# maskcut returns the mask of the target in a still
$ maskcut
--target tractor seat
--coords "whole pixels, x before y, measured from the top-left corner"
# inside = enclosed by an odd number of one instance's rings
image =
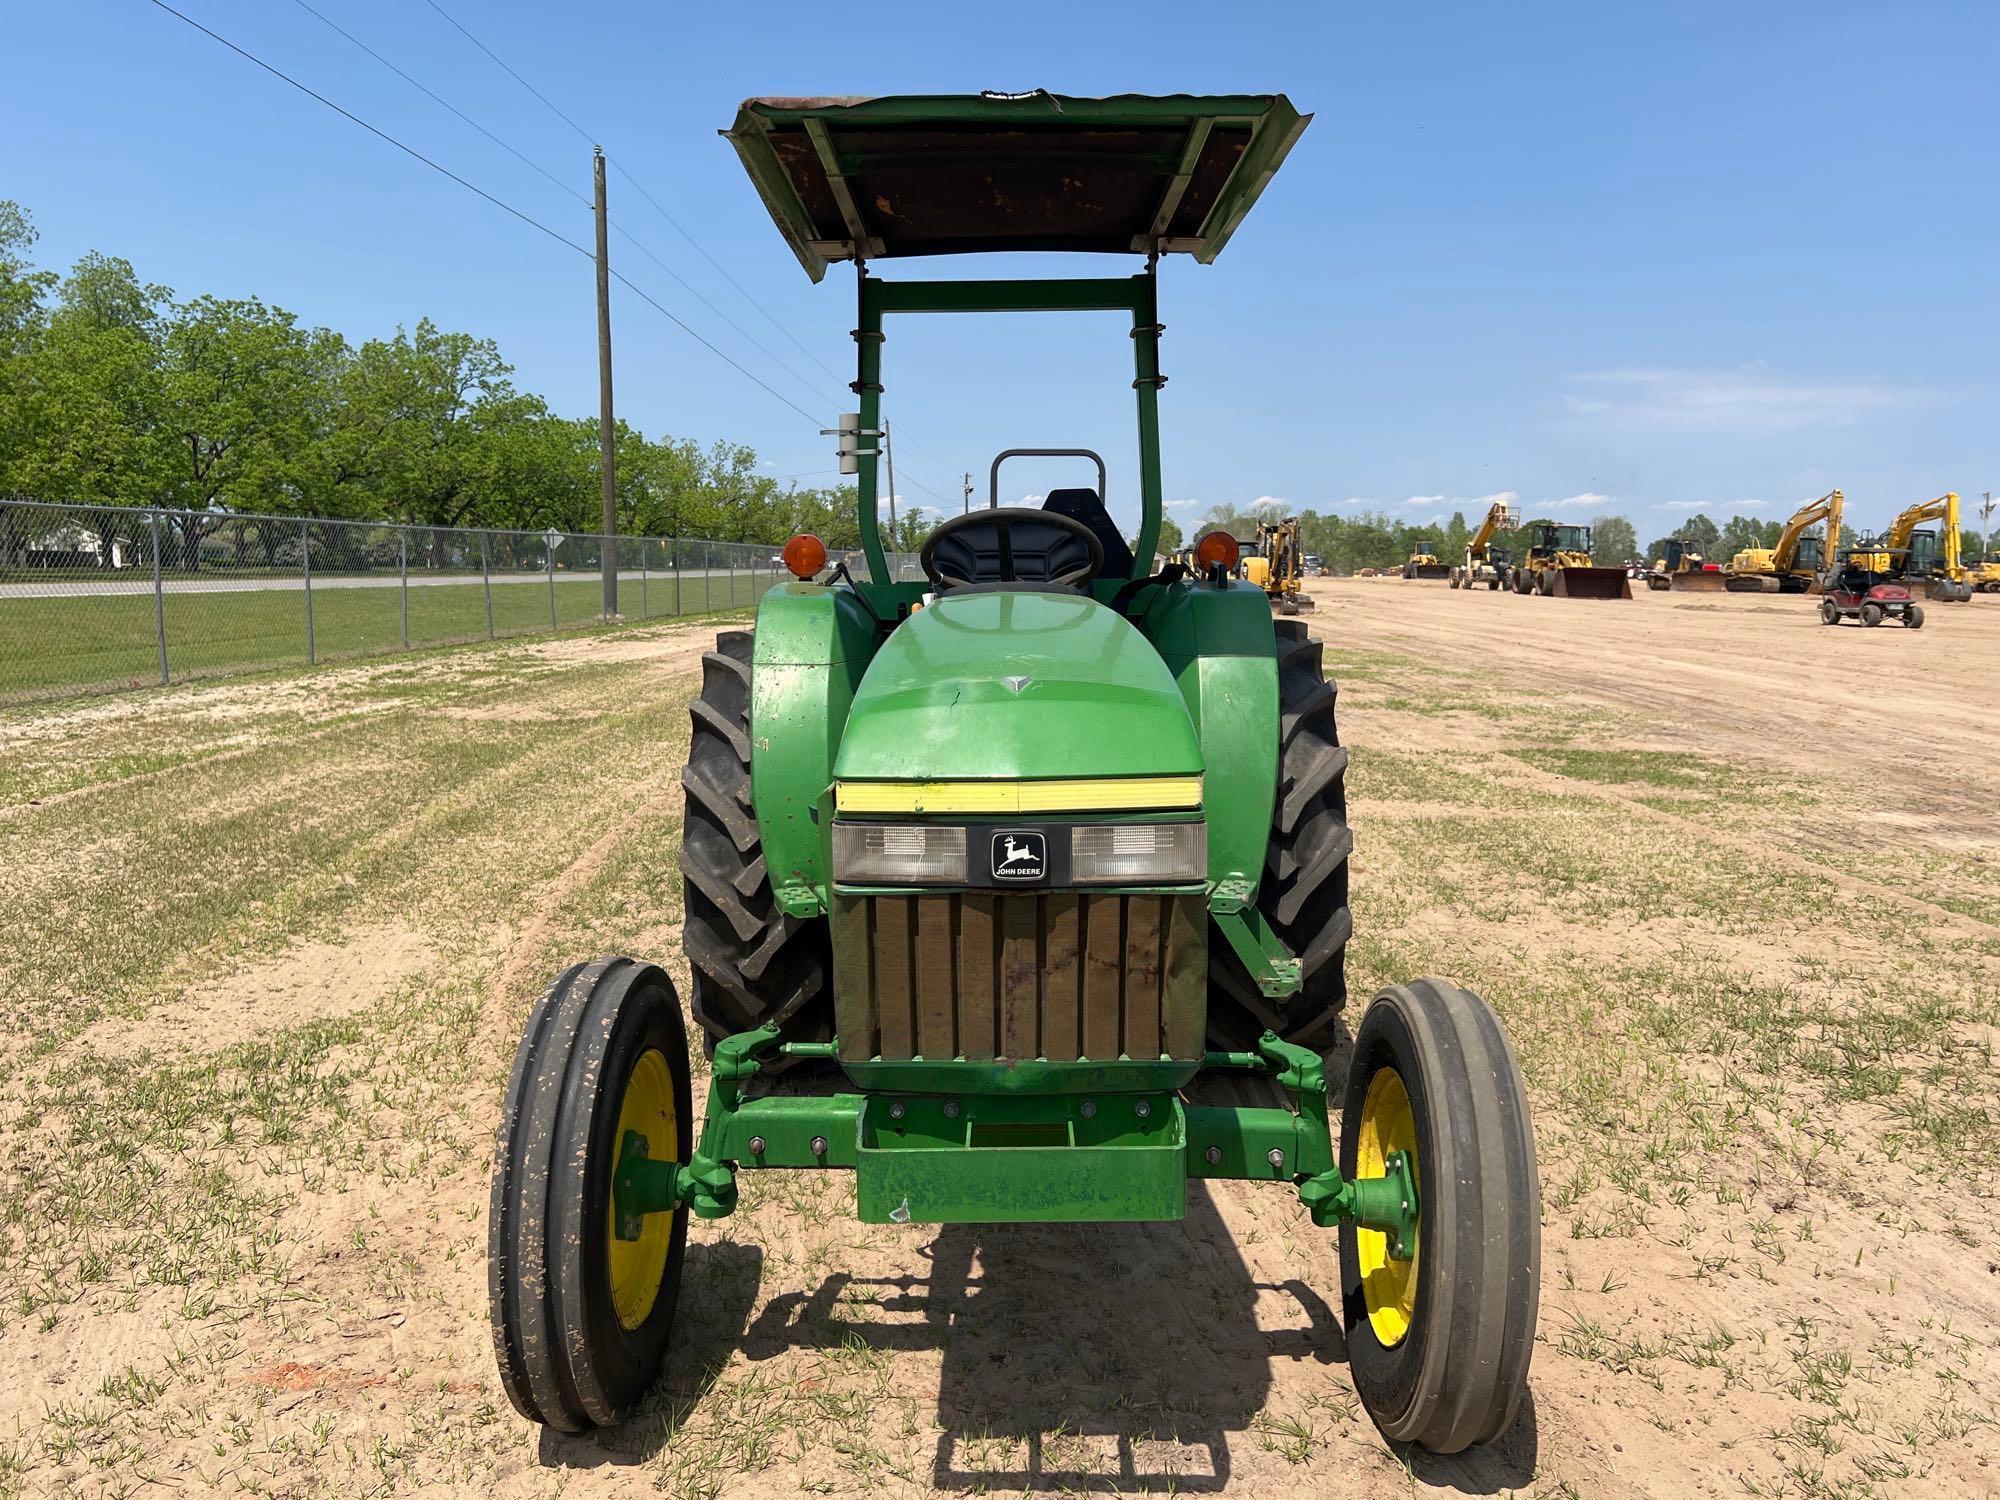
[[[1086,524],[1063,515],[1027,508],[995,508],[971,512],[942,522],[923,543],[919,563],[935,590],[987,587],[1039,587],[1086,588],[1103,563],[1099,541]]]
[[[1070,488],[1050,491],[1043,500],[1041,510],[1082,522],[1096,536],[1102,549],[1101,574],[1110,578],[1130,577],[1134,570],[1134,560],[1127,544],[1112,521],[1101,498],[1095,490],[1088,488]]]

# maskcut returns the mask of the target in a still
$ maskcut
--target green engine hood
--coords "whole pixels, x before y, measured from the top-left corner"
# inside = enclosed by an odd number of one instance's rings
[[[1067,594],[997,591],[944,597],[901,624],[877,653],[856,691],[834,767],[836,779],[1015,779],[1196,774],[1204,768],[1197,735],[1181,691],[1154,646],[1122,616],[1092,599]],[[1006,679],[1028,679],[1017,690]]]

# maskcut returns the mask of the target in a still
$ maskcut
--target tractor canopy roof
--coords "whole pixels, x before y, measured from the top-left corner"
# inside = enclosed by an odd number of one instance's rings
[[[1070,97],[1039,90],[1026,94],[930,95],[871,98],[752,98],[726,131],[780,231],[815,282],[831,261],[992,251],[1186,252],[1205,264],[1217,256],[1309,122],[1283,95]]]

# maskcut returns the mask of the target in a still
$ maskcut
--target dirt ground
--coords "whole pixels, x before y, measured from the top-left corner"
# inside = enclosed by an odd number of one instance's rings
[[[533,991],[562,964],[614,950],[680,964],[677,780],[707,627],[665,626],[0,714],[0,1494],[788,1495],[1048,1492],[1828,1496],[2000,1494],[2000,598],[1932,608],[1925,630],[1822,628],[1809,600],[1644,594],[1627,604],[1518,597],[1393,580],[1315,581],[1352,762],[1356,1005],[1394,978],[1444,972],[1486,993],[1511,1032],[1533,1096],[1544,1198],[1544,1288],[1529,1403],[1501,1444],[1450,1460],[1386,1445],[1357,1405],[1338,1323],[1334,1241],[1276,1189],[1194,1184],[1180,1225],[936,1229],[857,1225],[842,1176],[747,1174],[737,1215],[694,1227],[669,1375],[637,1422],[588,1441],[533,1432],[499,1392],[488,1335],[484,1256],[488,1156],[505,1069]]]

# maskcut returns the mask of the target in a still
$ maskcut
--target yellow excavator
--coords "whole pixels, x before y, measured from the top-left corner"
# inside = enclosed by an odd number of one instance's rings
[[[1883,540],[1885,551],[1904,554],[1902,581],[1914,596],[1937,602],[1968,602],[1974,589],[1962,564],[1958,493],[1949,493],[1908,507],[1895,518]],[[1941,522],[1941,533],[1916,529],[1924,521]]]
[[[1726,589],[1734,592],[1817,593],[1819,575],[1837,549],[1843,519],[1844,495],[1837,489],[1800,507],[1787,522],[1775,547],[1739,550],[1724,569]],[[1825,522],[1825,538],[1806,535],[1809,527]]]
[[[1257,525],[1257,560],[1264,563],[1261,578],[1254,579],[1266,590],[1273,608],[1281,614],[1291,615],[1316,608],[1315,601],[1302,591],[1303,551],[1300,520],[1288,518],[1274,523]]]
[[[1503,582],[1510,560],[1505,549],[1492,545],[1492,539],[1497,533],[1514,530],[1519,524],[1519,513],[1503,502],[1494,502],[1480,526],[1467,542],[1464,565],[1452,567],[1450,574],[1450,587],[1469,589],[1482,582],[1490,590],[1497,590]]]
[[[1591,553],[1592,535],[1590,526],[1541,521],[1530,525],[1527,552],[1512,574],[1516,593],[1578,598],[1631,599],[1632,595],[1626,567],[1596,567]]]

